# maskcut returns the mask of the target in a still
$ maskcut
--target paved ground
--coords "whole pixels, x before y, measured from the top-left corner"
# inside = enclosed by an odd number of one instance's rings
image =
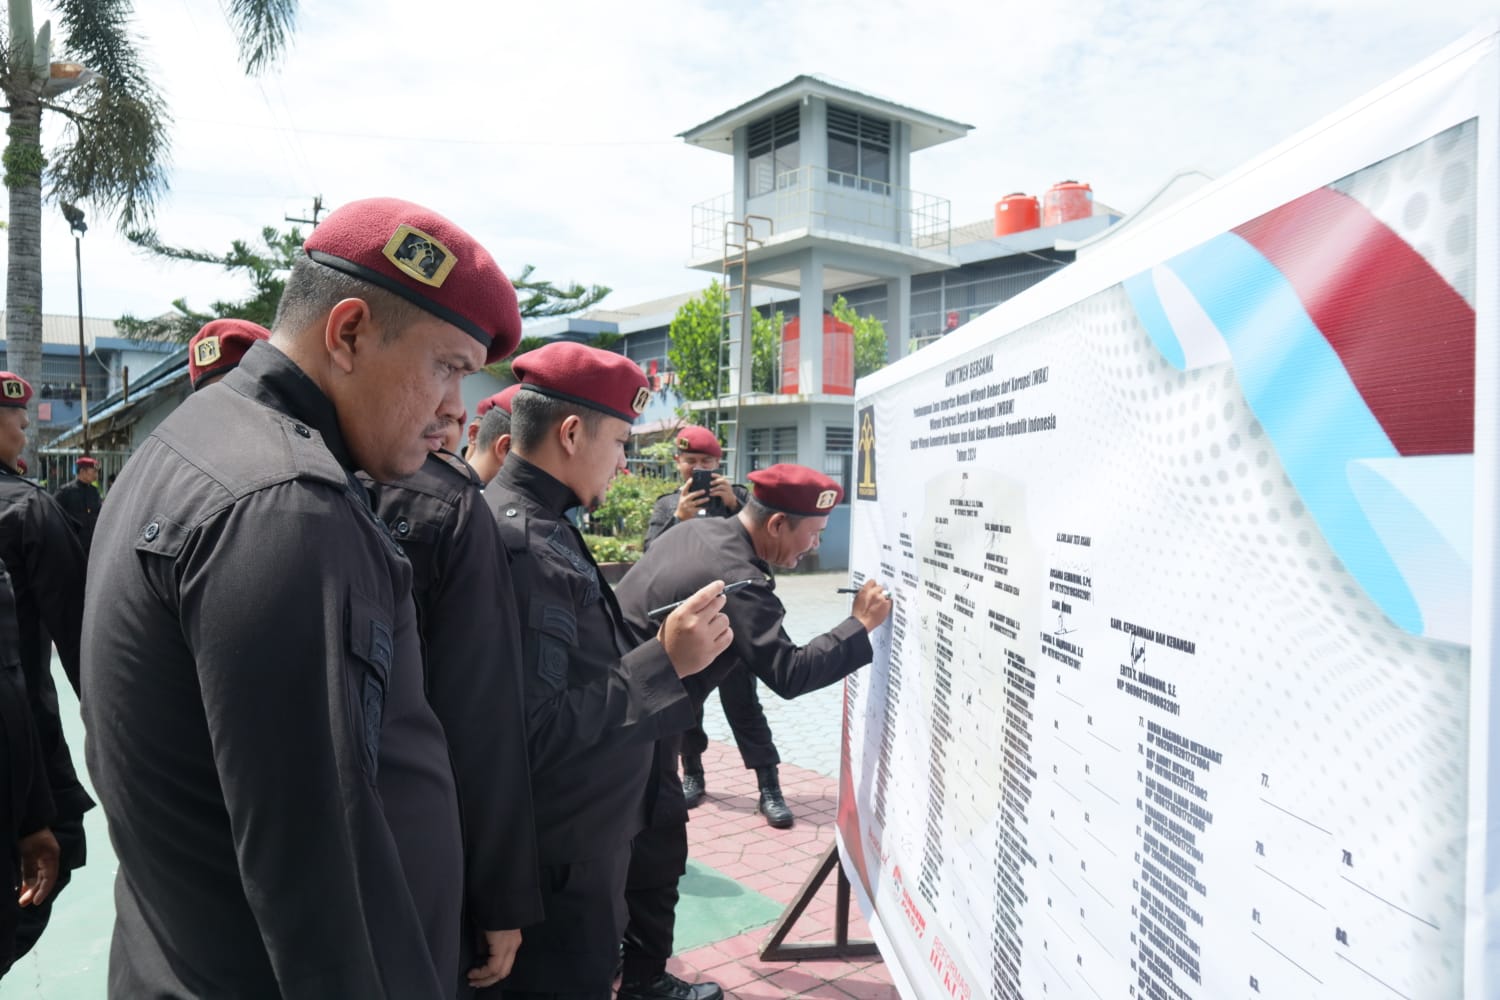
[[[761,700],[782,759],[834,779],[838,772],[842,685],[835,685],[787,702],[760,685]],[[777,577],[776,592],[788,610],[785,627],[792,639],[802,644],[837,625],[849,614],[851,595],[836,593],[837,588],[849,585],[846,572],[784,575]],[[705,730],[711,738],[734,744],[717,697],[711,697],[705,708]],[[754,774],[744,771],[743,787],[754,790]]]
[[[783,794],[799,819],[791,830],[771,831],[754,811],[757,799],[754,789],[735,782],[743,767],[734,748],[714,741],[703,759],[710,794],[691,814],[689,830],[693,863],[708,867],[742,888],[774,902],[777,913],[790,903],[833,839],[836,804],[836,781],[797,766],[782,765]],[[790,997],[873,1000],[897,1000],[898,995],[880,959],[768,962],[758,958],[775,918],[741,929],[717,926],[710,943],[688,948],[699,924],[717,924],[721,900],[696,895],[692,880],[684,880],[678,914],[678,954],[670,970],[688,981],[713,980],[738,1000],[767,1000]],[[790,942],[832,942],[835,906],[835,879],[831,876],[786,939]],[[855,909],[850,926],[850,939],[868,939],[869,931]]]
[[[763,700],[783,759],[782,786],[799,822],[789,831],[771,831],[755,813],[756,791],[753,774],[744,771],[733,745],[715,742],[704,757],[710,796],[691,816],[693,868],[684,882],[674,969],[686,978],[713,978],[738,1000],[790,997],[891,1000],[897,996],[880,961],[764,963],[757,957],[770,928],[833,839],[842,685],[786,702],[763,690]],[[52,924],[36,950],[17,964],[0,986],[0,1000],[93,1000],[104,997],[115,864],[100,811],[87,816],[90,860],[61,897]],[[833,593],[847,578],[841,572],[780,577],[776,590],[790,610],[786,627],[794,639],[804,642],[841,621],[848,614],[849,596]],[[789,937],[790,941],[831,941],[833,912],[832,878]],[[65,690],[59,692],[66,729],[82,775],[82,735],[75,699]],[[704,724],[715,741],[731,738],[716,700],[711,700]],[[869,935],[857,914],[850,934],[858,939]],[[54,671],[59,683],[66,688],[60,669]]]

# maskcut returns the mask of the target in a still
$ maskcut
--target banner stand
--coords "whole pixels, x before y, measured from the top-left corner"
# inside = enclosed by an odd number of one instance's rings
[[[762,961],[794,961],[829,959],[842,959],[879,956],[875,942],[866,940],[849,941],[849,926],[851,885],[841,865],[836,844],[831,844],[822,856],[774,927],[759,956]],[[834,933],[834,942],[809,942],[785,943],[786,938],[835,868],[837,872]]]

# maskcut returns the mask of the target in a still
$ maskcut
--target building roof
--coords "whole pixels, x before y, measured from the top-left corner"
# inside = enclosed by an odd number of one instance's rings
[[[813,96],[833,99],[858,111],[903,122],[910,126],[911,150],[915,151],[966,136],[975,126],[918,110],[815,74],[802,74],[788,82],[679,134],[687,142],[715,152],[732,153],[734,130],[790,102]]]
[[[128,398],[124,389],[111,394],[93,407],[89,419],[91,432],[98,434],[129,425],[143,415],[142,404],[161,392],[189,383],[188,348],[184,345],[175,347],[173,353],[144,374],[129,387]],[[44,451],[66,451],[82,442],[82,424],[81,420],[57,434]]]
[[[617,333],[626,334],[667,326],[684,304],[702,295],[705,289],[701,288],[645,302],[613,309],[594,309],[582,314],[580,319],[613,324]],[[752,303],[756,306],[770,305],[796,298],[796,294],[763,285],[752,285]]]
[[[1171,176],[1134,212],[1126,216],[1116,225],[1087,237],[1072,241],[1059,241],[1058,249],[1090,252],[1107,239],[1114,239],[1123,233],[1132,233],[1172,204],[1206,186],[1214,180],[1213,176],[1196,168],[1184,168]]]
[[[66,345],[77,346],[79,333],[77,314],[67,315],[44,314],[42,318],[42,343],[49,345]],[[92,350],[99,340],[123,338],[113,320],[94,317],[84,317],[84,336],[87,349]],[[0,340],[4,339],[5,310],[0,310]]]

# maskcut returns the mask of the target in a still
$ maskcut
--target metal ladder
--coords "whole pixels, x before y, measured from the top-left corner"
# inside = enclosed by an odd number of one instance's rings
[[[765,236],[771,235],[774,223],[768,216],[748,215],[742,220],[729,220],[724,223],[724,250],[720,285],[721,299],[721,332],[718,360],[717,397],[709,425],[725,443],[724,470],[732,480],[740,481],[747,470],[740,468],[741,444],[739,428],[741,398],[751,391],[753,364],[751,287],[748,278],[748,258],[751,251],[762,246],[765,238],[756,236],[756,223],[764,223]]]

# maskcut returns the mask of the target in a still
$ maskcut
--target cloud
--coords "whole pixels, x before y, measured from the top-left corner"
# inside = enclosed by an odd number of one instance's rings
[[[396,194],[439,208],[479,234],[508,270],[535,263],[541,276],[613,285],[615,307],[698,287],[706,277],[682,268],[690,248],[690,206],[730,187],[730,158],[683,145],[675,134],[805,72],[818,72],[893,100],[976,125],[971,137],[916,154],[912,186],[951,199],[955,224],[986,216],[999,196],[1073,178],[1089,181],[1105,203],[1131,209],[1181,166],[1197,166],[1219,175],[1452,41],[1490,13],[1478,0],[1351,0],[1185,5],[1169,0],[980,5],[954,0],[902,0],[861,7],[817,2],[496,4],[367,2],[354,7],[304,2],[295,44],[275,74],[253,81],[240,74],[234,42],[216,7],[184,0],[138,0],[138,25],[174,116],[173,191],[159,207],[157,224],[166,239],[215,249],[254,234],[322,194],[332,205],[371,194]],[[84,242],[86,308],[91,314],[154,313],[185,293],[197,305],[243,293],[240,284],[208,268],[160,264],[140,258],[98,219]],[[71,313],[73,273],[67,228],[49,209],[44,237],[45,309]]]

